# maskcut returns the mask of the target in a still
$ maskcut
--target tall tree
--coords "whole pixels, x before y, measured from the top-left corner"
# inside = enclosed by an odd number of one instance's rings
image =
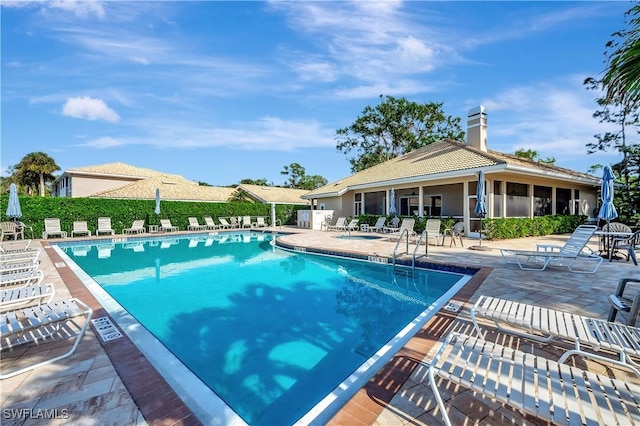
[[[15,167],[16,175],[20,183],[28,186],[33,184],[34,178],[36,175],[38,179],[40,197],[45,195],[45,183],[55,180],[54,179],[53,173],[60,170],[60,167],[56,164],[55,160],[45,153],[41,152],[28,153]]]
[[[549,157],[545,159],[541,158],[538,152],[535,150],[530,149],[526,150],[523,148],[519,148],[521,149],[516,150],[515,155],[519,157],[528,159],[532,161],[543,163],[551,164],[555,164],[555,157]]]
[[[336,131],[337,151],[351,156],[350,160],[352,172],[360,171],[413,150],[430,144],[444,138],[464,140],[464,133],[460,125],[461,118],[444,115],[443,104],[434,102],[422,104],[410,101],[406,99],[380,95],[381,102],[374,107],[366,106],[354,123],[349,126]]]
[[[636,4],[626,12],[625,17],[626,28],[613,34],[614,39],[606,43],[607,68],[602,81],[606,94],[605,99],[610,102],[614,101],[621,102],[631,107],[640,104],[640,4]]]
[[[283,170],[281,172],[282,175],[289,176],[285,183],[286,186],[292,188],[312,190],[327,184],[327,180],[320,175],[306,175],[306,169],[298,163],[292,163],[288,166],[285,165]]]
[[[245,178],[240,181],[240,184],[254,185],[263,186],[269,186],[269,185],[266,178],[254,179],[256,180],[249,178]]]

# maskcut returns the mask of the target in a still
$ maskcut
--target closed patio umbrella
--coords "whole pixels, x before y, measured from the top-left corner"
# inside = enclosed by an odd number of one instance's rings
[[[598,217],[601,219],[606,220],[608,227],[611,220],[619,216],[613,203],[614,193],[614,175],[610,166],[605,166],[603,172],[601,192],[601,198],[603,203],[600,209]]]
[[[22,216],[20,204],[15,183],[11,183],[10,188],[8,204],[6,212],[7,216],[12,218],[15,221]]]
[[[396,208],[396,200],[395,191],[393,187],[390,192],[389,211],[389,215],[394,215],[397,213]]]
[[[154,213],[158,215],[160,214],[160,189],[158,188],[156,190],[156,194],[155,201],[156,201]]]
[[[480,218],[479,246],[471,246],[472,249],[481,250],[491,250],[486,247],[482,247],[482,220],[485,216],[486,218],[487,210],[485,194],[485,184],[484,173],[482,170],[478,172],[478,179],[476,191],[476,204],[474,210],[475,215]]]

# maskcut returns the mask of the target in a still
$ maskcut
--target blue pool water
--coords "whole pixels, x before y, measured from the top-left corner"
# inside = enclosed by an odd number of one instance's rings
[[[461,278],[458,274],[416,270],[416,275],[398,274],[386,265],[288,252],[272,247],[266,234],[239,233],[194,238],[158,239],[129,239],[125,243],[105,244],[60,244],[60,248],[248,423],[252,425],[293,424]]]

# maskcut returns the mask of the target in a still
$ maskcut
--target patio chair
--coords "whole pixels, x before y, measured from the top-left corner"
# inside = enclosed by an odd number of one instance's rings
[[[386,220],[386,216],[382,216],[378,218],[376,222],[373,226],[369,227],[370,232],[383,232],[383,230],[385,226]]]
[[[429,244],[428,243],[430,239],[435,239],[435,244],[436,246],[444,244],[444,236],[440,230],[441,226],[441,219],[427,219],[424,232],[426,233],[425,238],[425,244]]]
[[[242,228],[252,228],[251,216],[243,216],[242,219]]]
[[[206,216],[204,217],[205,225],[206,229],[212,230],[216,230],[217,229],[222,226],[220,226],[215,224],[215,223],[212,217],[210,216]]]
[[[237,217],[233,216],[231,217],[230,218],[230,222],[231,228],[239,228],[241,227],[241,223],[239,221]]]
[[[346,217],[338,217],[338,218],[335,224],[327,226],[326,228],[328,231],[333,230],[345,230],[346,224]]]
[[[0,241],[0,254],[6,254],[32,251],[35,250],[29,247],[31,243],[32,239],[23,240],[13,241],[4,242]]]
[[[537,244],[537,251],[502,249],[501,253],[506,263],[517,263],[521,269],[526,270],[543,271],[548,265],[567,266],[570,271],[580,273],[595,273],[604,259],[587,246],[587,244],[598,228],[594,225],[579,225],[563,246],[543,244]],[[595,262],[594,268],[590,270],[584,270],[574,269],[573,266],[578,260],[583,260]]]
[[[627,425],[640,423],[640,387],[637,383],[611,378],[606,375],[584,370],[542,357],[454,332],[448,335],[428,369],[428,378],[445,424],[449,426],[452,424],[437,386],[435,375],[455,384],[468,388],[474,392],[496,400],[517,410],[554,424],[572,425],[576,424]]]
[[[388,233],[392,233],[397,231],[399,227],[399,225],[401,221],[398,217],[394,217],[387,226],[383,227],[383,232]]]
[[[4,221],[0,223],[0,241],[4,241],[5,238],[15,240],[19,239],[24,239],[23,228],[19,227],[17,223],[12,221]]]
[[[639,366],[634,359],[640,359],[640,329],[621,324],[548,308],[482,295],[471,310],[471,318],[477,333],[482,339],[482,334],[478,322],[478,318],[482,318],[492,321],[499,331],[504,332],[542,343],[548,343],[554,339],[564,340],[574,344],[574,349],[565,352],[558,362],[562,363],[571,356],[578,355],[625,367],[640,376]],[[596,352],[604,350],[610,351],[619,355],[619,360],[603,356],[597,353],[584,351],[584,347],[589,348]]]
[[[414,230],[415,222],[415,218],[404,218],[401,223],[399,228],[395,231],[388,233],[388,239],[397,239],[401,237],[406,230],[408,237],[415,237],[416,233]]]
[[[190,217],[188,218],[189,224],[187,228],[189,230],[203,230],[207,229],[207,225],[201,225],[196,217]]]
[[[109,217],[101,217],[99,218],[98,219],[98,225],[96,231],[96,236],[99,236],[101,234],[107,234],[114,235],[115,233],[111,226],[111,218]]]
[[[30,225],[25,224],[24,222],[18,221],[17,220],[17,224],[20,229],[21,227],[22,234],[25,239],[24,234],[26,230],[29,230],[31,237],[32,240],[34,238],[33,227]]]
[[[462,247],[464,247],[462,237],[463,232],[464,234],[464,222],[459,222],[455,223],[453,227],[449,229],[445,229],[443,240],[444,245],[444,239],[448,234],[450,237],[450,248],[453,245],[457,245],[456,239],[458,239]]]
[[[72,238],[73,237],[77,235],[80,235],[91,236],[91,231],[89,231],[86,221],[74,221],[73,224],[73,229],[71,233]]]
[[[638,265],[637,259],[635,253],[635,249],[640,246],[640,230],[633,233],[630,237],[624,238],[615,238],[612,240],[611,247],[609,254],[609,261],[611,262],[615,253],[622,250],[626,250],[626,261],[633,260],[634,265]]]
[[[618,312],[626,314],[626,319],[625,324],[631,326],[636,326],[637,320],[640,313],[640,287],[636,287],[636,291],[626,295],[624,293],[627,283],[640,283],[640,279],[628,278],[624,278],[620,280],[615,294],[609,295],[609,301],[611,306],[608,318],[608,321],[614,322]]]
[[[257,228],[266,227],[265,218],[260,216],[259,215],[256,219],[256,220],[257,221],[252,223],[252,227]]]
[[[179,231],[178,227],[172,225],[170,220],[168,219],[162,219],[160,220],[161,226],[160,224],[159,230],[166,232],[170,232]]]
[[[44,221],[45,231],[43,231],[42,236],[43,239],[48,239],[49,237],[53,237],[57,236],[61,238],[67,238],[67,232],[61,230],[60,221],[58,218],[45,218]]]
[[[55,294],[54,286],[51,284],[33,284],[31,283],[24,286],[5,289],[0,290],[0,310],[4,310],[32,304],[35,302],[38,304],[51,302]]]
[[[132,226],[129,228],[125,228],[122,230],[124,235],[125,234],[131,234],[135,233],[137,234],[146,232],[146,230],[144,226],[145,220],[143,219],[141,220],[135,220],[132,222]]]
[[[33,343],[39,344],[41,340],[47,340],[76,338],[70,349],[65,353],[10,372],[1,372],[0,379],[8,378],[60,360],[69,356],[74,352],[82,338],[90,321],[93,311],[89,306],[75,298],[13,310],[0,314],[0,351],[10,350],[23,345]],[[80,318],[84,318],[82,325],[77,324]]]
[[[33,270],[10,273],[4,274],[0,274],[0,287],[19,286],[24,286],[32,284],[36,285],[41,283],[44,277],[43,271],[38,269],[33,269]]]
[[[222,224],[218,227],[224,229],[229,229],[231,228],[231,224],[224,218],[220,217],[218,217],[218,221]]]
[[[358,227],[359,219],[355,218],[356,219],[352,219],[345,227],[345,230],[348,231],[354,231],[358,229]]]

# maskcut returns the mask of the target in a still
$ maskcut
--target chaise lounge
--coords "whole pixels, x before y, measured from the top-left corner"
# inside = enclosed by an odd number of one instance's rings
[[[598,228],[594,225],[579,225],[563,246],[544,244],[538,244],[535,251],[502,249],[501,253],[506,263],[517,263],[520,269],[527,270],[541,271],[551,265],[560,266],[566,266],[570,271],[580,273],[595,273],[604,259],[587,246],[587,245]],[[574,264],[579,260],[591,261],[595,263],[594,268],[590,270],[574,269]]]

